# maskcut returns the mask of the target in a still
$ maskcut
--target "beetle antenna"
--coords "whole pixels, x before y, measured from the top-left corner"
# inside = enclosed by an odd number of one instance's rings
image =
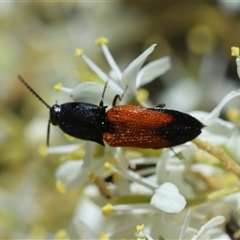
[[[50,126],[51,122],[49,119],[48,123],[47,132],[47,146],[49,146],[49,142],[50,130]]]
[[[102,107],[103,107],[104,103],[104,99],[105,91],[106,91],[109,79],[108,79],[105,84],[104,87],[102,94],[101,100],[99,106]]]
[[[19,79],[30,91],[31,92],[43,103],[46,107],[50,109],[52,107],[50,106],[35,92],[30,86],[31,85],[27,85],[29,84],[19,75],[18,76]]]

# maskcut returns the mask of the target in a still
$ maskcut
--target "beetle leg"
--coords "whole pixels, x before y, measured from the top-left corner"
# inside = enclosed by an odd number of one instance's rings
[[[163,103],[157,105],[153,108],[164,108],[166,105]]]
[[[117,100],[121,101],[123,97],[127,90],[128,86],[127,85],[123,93],[121,94],[123,95],[119,95],[119,94],[114,97],[113,101],[112,106],[115,106],[117,101]]]

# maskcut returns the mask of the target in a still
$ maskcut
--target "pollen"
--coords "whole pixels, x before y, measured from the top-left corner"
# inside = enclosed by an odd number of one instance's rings
[[[111,170],[112,168],[112,164],[109,162],[105,162],[104,165],[104,170],[107,172]]]
[[[65,194],[67,191],[61,180],[57,180],[55,184],[56,185],[56,189],[59,190],[57,191],[63,194]]]
[[[229,185],[237,185],[238,183],[238,179],[236,175],[230,172],[229,172],[226,177],[226,180]]]
[[[231,55],[234,56],[239,56],[239,47],[232,46],[231,49]]]
[[[237,108],[230,108],[226,113],[226,118],[231,121],[235,123],[239,123],[240,121],[240,110]]]
[[[99,236],[99,239],[102,240],[109,240],[109,238],[105,233],[101,232]]]
[[[146,101],[149,97],[149,93],[146,89],[142,88],[141,88],[137,90],[137,100],[141,103]]]
[[[95,181],[97,176],[96,175],[94,172],[89,172],[88,175],[89,180],[92,182],[94,182]]]
[[[108,217],[111,213],[113,210],[113,205],[109,203],[110,204],[106,204],[103,208],[102,206],[102,212],[104,216]]]
[[[136,228],[137,233],[139,233],[144,230],[144,224],[140,225],[137,225]]]
[[[46,157],[48,155],[46,146],[45,145],[41,145],[38,150],[38,152],[41,156]]]
[[[81,56],[84,51],[84,50],[80,48],[76,48],[75,51],[74,56],[77,57]]]
[[[61,239],[65,239],[68,238],[68,233],[66,229],[62,229],[58,231],[57,232],[55,235],[55,239],[57,240]]]
[[[58,92],[60,91],[62,87],[62,83],[58,82],[60,83],[58,83],[54,85],[54,89]]]
[[[95,40],[95,43],[97,46],[101,46],[103,44],[108,44],[109,40],[105,37],[100,37]]]

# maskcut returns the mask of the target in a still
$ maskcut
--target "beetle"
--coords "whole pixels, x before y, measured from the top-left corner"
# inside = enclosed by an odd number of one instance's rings
[[[182,144],[195,138],[200,134],[203,127],[203,124],[193,117],[188,114],[173,110],[163,108],[159,106],[152,108],[147,108],[139,106],[128,105],[113,106],[106,114],[107,121],[110,126],[104,135],[104,139],[110,146],[117,147],[127,147],[150,148],[158,149],[159,148],[171,147]]]
[[[173,110],[162,108],[166,105],[161,104],[153,108],[147,108],[139,106],[129,105],[116,105],[117,98],[122,99],[119,95],[115,96],[112,108],[107,111],[103,101],[106,85],[105,85],[99,105],[82,102],[70,102],[59,105],[55,104],[51,107],[33,90],[21,76],[18,76],[19,79],[36,97],[50,109],[47,134],[47,146],[49,146],[50,123],[56,126],[59,126],[62,131],[69,135],[79,139],[92,141],[104,146],[106,143],[113,147],[125,147],[148,148],[158,149],[160,148],[171,147],[185,143],[197,137],[201,133],[201,129],[205,126],[201,122],[188,114]]]

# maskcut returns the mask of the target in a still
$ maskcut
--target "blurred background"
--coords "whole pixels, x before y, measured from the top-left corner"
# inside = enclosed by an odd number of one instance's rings
[[[98,64],[106,73],[110,70],[100,49],[93,43],[97,37],[104,36],[109,39],[109,47],[116,61],[122,70],[143,51],[153,43],[158,43],[157,47],[147,60],[150,61],[167,55],[171,57],[172,67],[166,74],[145,86],[148,90],[153,104],[165,103],[167,107],[186,112],[194,110],[211,111],[222,98],[230,91],[239,88],[239,80],[237,76],[235,58],[230,56],[230,47],[240,45],[240,2],[220,1],[186,1],[132,2],[128,1],[112,2],[41,2],[0,2],[0,9],[0,196],[0,239],[33,238],[52,238],[67,227],[74,213],[74,209],[81,193],[79,189],[63,194],[57,191],[55,185],[54,171],[61,161],[58,156],[41,156],[38,151],[40,146],[45,144],[48,115],[48,110],[16,78],[20,73],[26,80],[42,97],[48,104],[63,103],[72,99],[62,93],[56,93],[52,86],[58,82],[62,82],[64,86],[74,88],[79,82],[75,71],[87,73],[91,71],[82,60],[74,58],[75,47],[84,48],[85,54]],[[51,144],[55,145],[66,142],[61,131],[52,127]],[[239,107],[239,103],[235,100],[232,105]]]

